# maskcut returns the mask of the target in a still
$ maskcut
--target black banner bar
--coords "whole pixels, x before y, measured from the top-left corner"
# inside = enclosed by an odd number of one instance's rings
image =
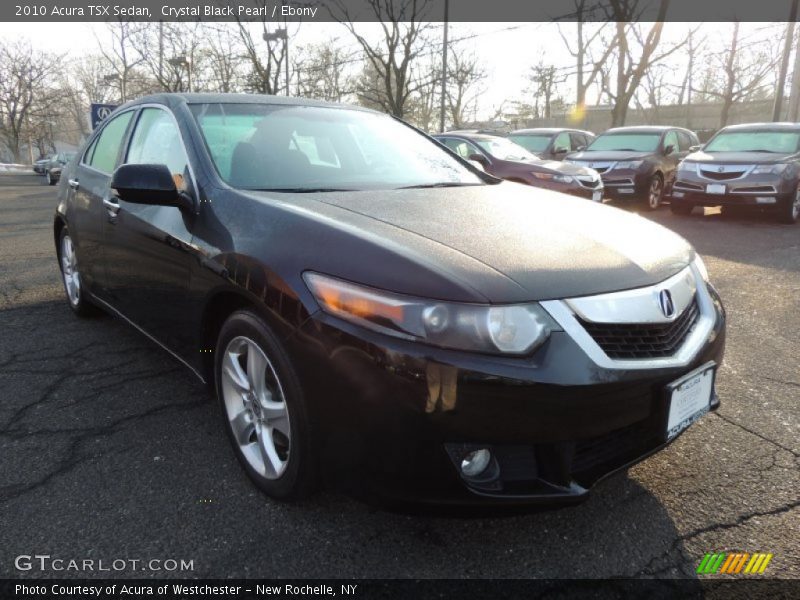
[[[101,22],[119,20],[147,22],[168,21],[217,21],[328,22],[346,20],[353,22],[368,22],[382,20],[443,21],[445,0],[287,0],[4,0],[0,5],[0,20],[10,22]],[[792,0],[584,0],[580,2],[573,0],[449,0],[449,20],[453,22],[494,22],[515,21],[524,22],[575,21],[637,21],[716,22],[736,21],[749,22],[782,22],[789,19]],[[575,6],[582,6],[580,13]]]
[[[303,598],[438,600],[482,598],[507,600],[562,599],[646,598],[652,600],[707,598],[744,599],[768,598],[774,600],[797,598],[800,591],[800,580],[772,580],[743,576],[738,578],[665,579],[555,580],[534,579],[524,580],[230,580],[130,580],[114,579],[52,580],[40,579],[0,580],[0,597],[4,600],[25,600],[29,599],[60,600],[68,599],[137,600],[209,598],[223,600],[278,598],[290,599]]]

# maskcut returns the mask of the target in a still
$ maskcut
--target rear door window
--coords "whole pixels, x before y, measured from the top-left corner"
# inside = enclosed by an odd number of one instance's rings
[[[566,132],[562,132],[556,137],[552,147],[554,153],[560,149],[566,149],[567,153],[573,149],[571,143],[570,138],[570,134]]]
[[[109,174],[113,171],[116,165],[122,143],[133,113],[133,111],[127,111],[114,118],[106,124],[98,139],[94,144],[94,148],[91,159],[89,163],[92,167],[104,173]]]
[[[672,130],[665,135],[663,144],[663,148],[667,149],[666,148],[671,145],[673,146],[673,152],[680,152],[680,147],[678,141],[678,137],[676,131]]]

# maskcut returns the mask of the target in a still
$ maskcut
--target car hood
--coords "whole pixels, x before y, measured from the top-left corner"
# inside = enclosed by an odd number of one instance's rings
[[[308,201],[312,199],[329,207],[317,209],[342,226],[357,227],[372,235],[379,230],[381,242],[392,247],[420,248],[420,237],[428,241],[427,253],[437,258],[437,269],[461,269],[459,276],[469,278],[479,289],[487,270],[499,273],[515,283],[513,293],[478,289],[490,302],[509,302],[574,297],[651,285],[664,280],[686,266],[693,257],[693,250],[687,242],[667,229],[631,213],[539,188],[504,181],[500,184],[449,188],[370,191],[303,194],[288,200],[304,211],[315,211]],[[467,268],[449,254],[441,252],[441,246],[472,259]],[[397,281],[394,291],[404,292],[403,282]],[[370,226],[365,217],[383,224]],[[331,215],[331,207],[339,209]]]
[[[611,161],[630,160],[647,158],[653,154],[652,152],[622,151],[583,151],[571,154],[566,158],[570,160],[586,161],[590,162],[595,161]]]
[[[694,162],[728,164],[770,164],[784,162],[788,160],[797,158],[797,154],[793,153],[785,153],[743,152],[711,152],[699,151],[688,155],[685,160]]]
[[[541,161],[533,163],[530,163],[534,170],[538,172],[557,173],[571,175],[591,175],[593,171],[588,168],[580,165],[551,160],[553,161]]]

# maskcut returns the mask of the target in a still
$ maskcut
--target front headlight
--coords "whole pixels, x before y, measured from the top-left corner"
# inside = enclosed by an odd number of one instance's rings
[[[457,303],[421,299],[358,285],[307,271],[302,277],[324,312],[378,332],[400,338],[419,341],[437,346],[474,352],[514,354],[528,353],[541,345],[558,326],[548,314],[537,304],[495,306]]]
[[[690,173],[696,171],[696,163],[684,161],[681,161],[677,167],[677,172],[682,173]]]
[[[642,165],[643,161],[641,159],[636,161],[625,161],[617,162],[614,168],[617,169],[629,169],[633,170],[637,169]]]
[[[574,180],[573,176],[567,175],[547,173],[532,171],[531,173],[535,178],[547,181],[553,181],[561,183],[570,183]]]
[[[709,282],[709,275],[706,267],[702,259],[699,254],[696,254],[693,264],[700,275],[705,282]]]
[[[780,164],[775,164],[759,165],[754,168],[752,172],[754,174],[774,174],[779,175],[783,173],[786,169],[790,167],[790,164],[786,163],[778,163]]]

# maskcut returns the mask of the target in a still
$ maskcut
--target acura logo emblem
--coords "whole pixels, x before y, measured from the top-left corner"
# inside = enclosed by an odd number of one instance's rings
[[[670,318],[674,316],[675,312],[675,308],[673,300],[671,294],[669,290],[662,290],[659,292],[658,299],[660,308],[665,317]]]
[[[723,166],[718,167],[718,173],[724,173],[725,171],[725,167]]]

